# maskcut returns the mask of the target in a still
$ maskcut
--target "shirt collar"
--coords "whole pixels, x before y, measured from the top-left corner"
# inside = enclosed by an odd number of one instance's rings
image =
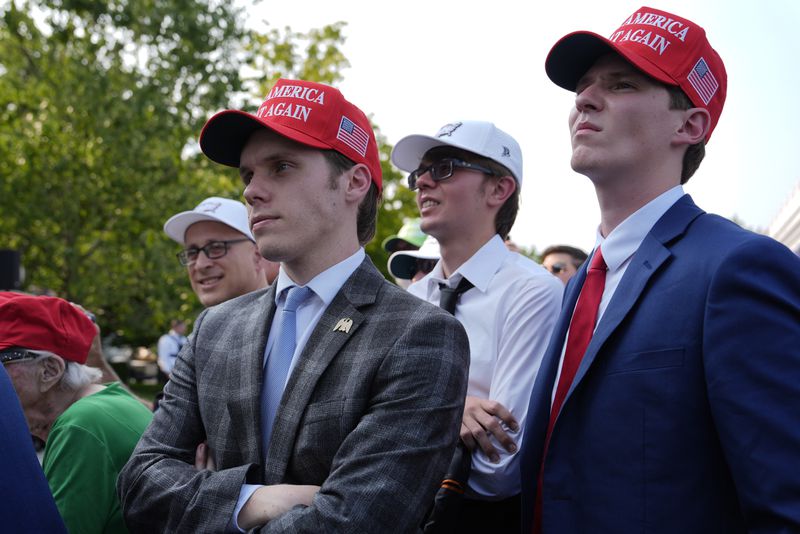
[[[359,247],[359,249],[351,256],[327,269],[316,276],[306,284],[323,302],[327,307],[347,280],[365,259],[365,252],[363,247]],[[277,305],[280,296],[286,288],[297,285],[284,270],[281,265],[276,283],[275,300]]]
[[[496,234],[488,241],[465,262],[454,271],[449,278],[444,278],[441,261],[437,262],[434,270],[419,282],[427,284],[427,292],[430,297],[432,290],[440,283],[444,283],[451,287],[455,287],[460,282],[461,278],[467,278],[480,292],[486,292],[493,277],[512,252],[508,250],[500,236]]]
[[[595,249],[602,244],[603,257],[610,272],[616,271],[634,254],[655,224],[675,202],[685,194],[682,186],[678,185],[668,190],[646,204],[628,217],[621,223],[605,238],[601,235],[598,226]]]

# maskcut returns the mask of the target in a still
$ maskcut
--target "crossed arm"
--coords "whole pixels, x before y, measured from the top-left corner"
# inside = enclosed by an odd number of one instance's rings
[[[409,532],[417,528],[451,456],[463,407],[469,351],[465,332],[453,318],[421,314],[417,322],[426,321],[426,329],[411,322],[384,355],[379,366],[366,373],[357,369],[340,379],[350,387],[353,376],[362,382],[353,394],[364,397],[364,410],[356,414],[355,425],[338,445],[318,440],[305,440],[313,447],[333,448],[329,469],[320,474],[321,489],[301,482],[317,482],[317,478],[289,477],[299,485],[275,485],[259,487],[236,518],[241,528],[263,526],[261,532],[319,532],[325,529],[342,532],[383,531]],[[206,431],[212,434],[226,431],[205,423],[198,401],[193,338],[180,357],[169,386],[168,397],[119,479],[118,490],[130,531],[187,531],[199,529],[221,532],[227,530],[243,483],[259,483],[260,469],[256,464],[224,465],[217,471],[203,469],[202,457],[196,465],[197,445],[207,439]],[[292,461],[307,465],[319,459],[294,456]],[[337,417],[317,425],[337,425],[345,424]],[[422,334],[433,327],[436,335]],[[202,314],[195,329],[202,328]]]
[[[467,395],[460,433],[462,441],[471,450],[480,449],[484,454],[473,455],[473,470],[470,480],[473,488],[492,495],[508,491],[509,485],[501,480],[505,475],[513,477],[515,454],[524,438],[520,429],[524,424],[532,388],[560,308],[563,289],[560,283],[544,284],[534,279],[510,287],[508,298],[502,299],[504,303],[497,311],[497,316],[493,318],[498,329],[498,347],[487,398]]]

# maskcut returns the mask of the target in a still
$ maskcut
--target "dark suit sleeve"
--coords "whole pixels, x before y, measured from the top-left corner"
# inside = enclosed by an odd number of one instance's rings
[[[0,524],[5,532],[29,532],[66,533],[66,529],[62,521],[40,465],[35,454],[29,431],[13,386],[2,364],[0,366],[0,442]]]
[[[797,420],[800,403],[800,260],[784,247],[761,236],[743,243],[722,260],[710,286],[707,302],[703,346],[709,400],[723,449],[732,474],[749,532],[800,532],[800,425]]]
[[[195,361],[197,336],[192,335],[190,341],[184,345],[165,390],[166,396],[118,479],[117,488],[126,523],[131,532],[223,532],[231,519],[241,487],[251,466],[245,465],[215,472],[195,470],[194,463],[196,447],[206,439],[206,432],[198,405]],[[196,320],[194,332],[200,332],[206,311]]]
[[[331,471],[310,507],[295,509],[266,525],[261,532],[348,533],[402,533],[418,531],[452,455],[458,436],[466,391],[469,362],[468,340],[462,326],[452,316],[426,305],[412,315],[400,336],[387,352],[369,387],[369,406],[353,431],[348,434],[334,456]]]

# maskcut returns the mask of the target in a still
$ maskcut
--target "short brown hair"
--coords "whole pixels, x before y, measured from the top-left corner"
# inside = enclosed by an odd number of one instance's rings
[[[683,159],[681,177],[681,184],[685,184],[693,175],[699,167],[705,155],[705,140],[688,147]],[[695,107],[683,90],[678,86],[664,85],[667,90],[670,98],[669,109],[684,110]]]
[[[375,235],[376,231],[378,206],[381,199],[381,195],[374,181],[371,181],[370,188],[366,195],[358,207],[357,222],[357,234],[359,242],[362,246],[367,244]],[[355,163],[344,155],[334,150],[321,150],[324,156],[331,172],[329,184],[332,189],[336,189],[339,186],[337,180],[340,175],[353,167]]]
[[[512,228],[519,210],[520,192],[519,184],[510,170],[505,166],[493,160],[462,149],[449,146],[439,146],[431,149],[424,155],[423,160],[431,160],[448,157],[453,157],[489,168],[494,174],[485,176],[484,184],[490,180],[497,180],[501,177],[508,176],[514,180],[516,186],[514,191],[501,207],[495,217],[495,231],[505,241]]]

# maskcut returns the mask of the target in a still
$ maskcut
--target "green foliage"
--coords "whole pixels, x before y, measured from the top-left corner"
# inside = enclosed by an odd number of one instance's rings
[[[20,249],[26,271],[26,288],[47,288],[96,312],[105,334],[113,333],[132,344],[150,345],[174,317],[192,318],[201,309],[176,258],[177,246],[166,237],[161,228],[168,216],[196,205],[202,198],[213,195],[242,198],[237,172],[213,164],[199,154],[195,140],[205,119],[223,107],[255,108],[274,79],[287,75],[335,84],[347,62],[338,48],[343,41],[343,22],[303,34],[272,29],[262,34],[245,29],[239,9],[219,0],[14,0],[0,5],[0,225],[0,248]],[[409,191],[395,187],[400,178],[388,163],[389,146],[381,142],[386,193],[377,237],[367,249],[380,267],[385,267],[385,257],[379,241],[399,228],[402,214],[411,210]]]
[[[391,146],[376,128],[383,179],[383,191],[382,200],[378,215],[378,224],[375,238],[364,248],[372,260],[388,279],[392,280],[387,265],[389,254],[383,249],[382,244],[386,237],[397,233],[403,223],[403,219],[409,217],[418,217],[419,215],[415,200],[415,193],[408,189],[406,185],[405,176],[395,169],[390,162]]]

